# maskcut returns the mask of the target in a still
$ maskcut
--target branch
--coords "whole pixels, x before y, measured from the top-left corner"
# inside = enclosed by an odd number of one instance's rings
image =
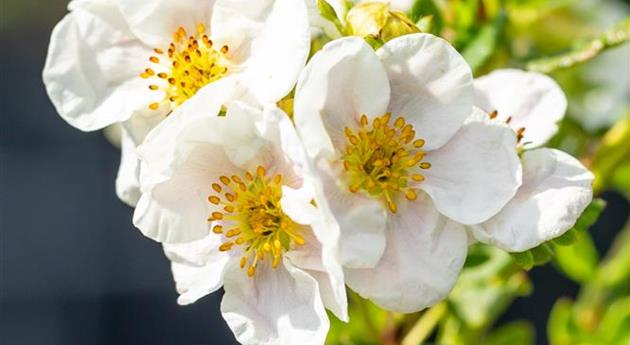
[[[586,62],[594,58],[606,50],[622,44],[630,40],[630,18],[626,18],[615,26],[607,31],[598,38],[589,42],[580,48],[576,50],[558,56],[534,60],[527,64],[527,69],[533,71],[547,73],[560,69],[567,68]]]

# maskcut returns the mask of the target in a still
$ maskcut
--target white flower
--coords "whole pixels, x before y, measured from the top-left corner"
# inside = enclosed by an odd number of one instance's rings
[[[546,143],[558,130],[556,123],[563,118],[567,108],[567,101],[565,95],[555,81],[542,74],[512,69],[504,69],[495,71],[486,76],[478,78],[474,81],[475,95],[475,105],[488,113],[496,111],[496,118],[501,121],[508,121],[511,127],[518,131],[524,128],[521,142],[527,147],[538,147]]]
[[[445,41],[429,34],[412,34],[391,40],[375,53],[362,39],[350,37],[331,42],[312,58],[299,78],[295,101],[295,124],[316,169],[327,203],[318,204],[322,209],[329,208],[340,224],[340,248],[348,286],[386,309],[407,312],[419,310],[445,297],[452,287],[466,257],[467,235],[462,224],[477,224],[495,215],[514,195],[521,182],[521,171],[514,132],[504,124],[492,121],[480,110],[473,111],[472,72],[461,56]]]
[[[244,344],[324,344],[329,322],[324,307],[331,309],[341,320],[348,320],[343,273],[337,254],[339,227],[315,207],[319,202],[312,190],[304,149],[288,117],[273,105],[262,111],[239,101],[231,103],[225,116],[212,115],[222,106],[221,98],[206,87],[155,128],[138,149],[142,161],[141,178],[142,194],[134,215],[134,223],[146,236],[164,243],[165,252],[171,261],[175,281],[180,294],[179,303],[189,304],[223,286],[225,291],[221,308],[224,317],[240,342]]]
[[[69,3],[69,12],[53,30],[43,76],[47,91],[58,112],[70,124],[84,131],[98,130],[113,123],[124,122],[126,134],[136,145],[141,143],[147,132],[174,109],[196,94],[199,89],[222,80],[230,90],[224,93],[226,98],[250,98],[263,104],[276,102],[290,92],[306,60],[309,50],[309,29],[307,9],[303,0],[261,0],[256,2],[231,0],[75,0]],[[128,203],[135,204],[133,199],[137,167],[123,162],[117,185],[120,194]],[[132,163],[136,161],[135,157],[122,157]],[[133,145],[122,154],[133,153]]]
[[[592,199],[592,184],[594,177],[578,160],[563,152],[555,149],[540,148],[525,152],[522,156],[523,182],[515,197],[495,216],[481,224],[470,227],[475,237],[483,242],[495,245],[507,251],[518,252],[526,251],[563,234],[572,227]],[[529,144],[537,146],[547,141],[557,130],[556,122],[564,118],[567,102],[563,92],[552,79],[541,74],[516,70],[499,70],[475,80],[475,104],[491,113],[492,118],[503,120],[511,117],[510,125],[522,136],[521,140],[526,148]]]

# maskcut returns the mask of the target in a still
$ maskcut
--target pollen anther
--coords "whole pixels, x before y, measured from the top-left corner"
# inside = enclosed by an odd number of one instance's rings
[[[240,267],[245,270],[249,277],[253,277],[257,271],[257,266],[267,258],[271,258],[271,266],[276,269],[282,261],[282,254],[292,245],[303,245],[307,242],[300,232],[300,228],[283,212],[280,202],[282,195],[282,174],[268,176],[265,167],[259,166],[252,172],[246,172],[243,176],[235,175],[217,177],[223,186],[218,183],[211,183],[212,190],[218,194],[209,195],[208,200],[213,208],[221,207],[212,213],[209,220],[215,224],[212,228],[212,232],[223,236],[226,240],[219,246],[219,251],[229,251],[242,247],[242,256],[240,260]],[[224,226],[229,226],[229,230],[224,231]]]
[[[373,197],[380,199],[392,213],[397,213],[396,195],[400,193],[408,200],[412,201],[417,200],[416,185],[426,179],[419,169],[430,169],[430,162],[423,162],[426,152],[420,149],[425,145],[425,139],[415,139],[416,134],[412,124],[407,123],[403,117],[398,117],[390,126],[391,113],[372,119],[371,125],[366,115],[361,115],[358,128],[354,129],[348,127],[344,128],[344,134],[347,140],[347,146],[341,158],[350,192],[355,193],[362,191]]]
[[[164,93],[163,100],[153,103],[148,107],[153,110],[159,109],[161,105],[168,104],[172,107],[178,106],[191,97],[202,87],[225,76],[230,69],[229,61],[226,55],[230,49],[227,45],[218,50],[214,49],[211,41],[204,33],[206,29],[205,25],[199,23],[196,28],[196,35],[188,36],[186,30],[181,26],[173,35],[173,40],[169,45],[165,56],[163,49],[156,47],[153,51],[159,56],[150,56],[149,60],[159,72],[156,76],[162,80],[159,85],[151,85],[150,89],[154,91],[160,91]],[[154,69],[148,68],[139,75],[146,80],[156,75]]]

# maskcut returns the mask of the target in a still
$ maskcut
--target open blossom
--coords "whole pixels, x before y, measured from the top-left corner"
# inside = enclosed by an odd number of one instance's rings
[[[560,236],[573,227],[579,217],[592,200],[592,185],[594,177],[578,160],[559,150],[543,148],[531,149],[522,154],[523,182],[516,195],[498,214],[481,224],[470,227],[474,236],[481,241],[494,245],[508,251],[521,252],[535,247],[545,242]],[[525,148],[542,145],[557,132],[557,123],[565,114],[567,102],[564,94],[557,84],[549,77],[536,73],[510,69],[496,71],[475,81],[475,104],[489,113],[491,117],[498,121],[507,121],[518,134],[520,142]]]
[[[340,225],[340,249],[348,286],[388,310],[409,312],[422,309],[445,297],[453,286],[466,257],[468,241],[463,224],[477,224],[495,215],[515,194],[521,182],[521,169],[516,147],[516,135],[506,124],[492,120],[479,109],[473,110],[473,88],[471,71],[461,56],[446,41],[428,34],[412,34],[393,39],[375,52],[360,38],[348,37],[331,42],[312,58],[299,78],[295,101],[295,124],[314,166],[326,204],[318,204],[321,208],[330,210]]]
[[[336,253],[339,233],[338,226],[315,207],[318,202],[311,188],[308,164],[301,144],[289,118],[274,106],[263,111],[238,101],[231,103],[225,116],[212,115],[222,106],[221,98],[204,89],[154,129],[139,148],[142,165],[140,181],[143,193],[134,215],[134,223],[146,236],[164,243],[165,252],[170,260],[181,304],[188,304],[223,287],[225,291],[221,307],[222,314],[238,340],[244,344],[323,344],[328,330],[329,323],[324,307],[328,308],[343,320],[347,320],[346,301],[343,272]]]
[[[70,12],[55,28],[52,35],[43,77],[48,93],[58,112],[70,124],[84,131],[97,130],[117,122],[123,122],[123,158],[117,181],[117,192],[122,199],[133,206],[138,198],[137,181],[138,166],[134,148],[142,142],[147,132],[176,108],[192,97],[202,88],[220,82],[225,98],[248,98],[263,104],[276,102],[290,92],[309,53],[309,27],[305,2],[296,0],[262,0],[254,2],[231,0],[72,0],[69,5]]]

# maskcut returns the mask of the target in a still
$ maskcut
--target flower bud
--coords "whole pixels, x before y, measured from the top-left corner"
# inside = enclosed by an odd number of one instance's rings
[[[420,32],[417,26],[402,12],[390,9],[387,4],[378,2],[372,3],[368,2],[355,5],[348,13],[346,19],[347,24],[346,29],[348,34],[368,38],[373,41],[377,41],[386,42],[394,38],[407,34]]]

